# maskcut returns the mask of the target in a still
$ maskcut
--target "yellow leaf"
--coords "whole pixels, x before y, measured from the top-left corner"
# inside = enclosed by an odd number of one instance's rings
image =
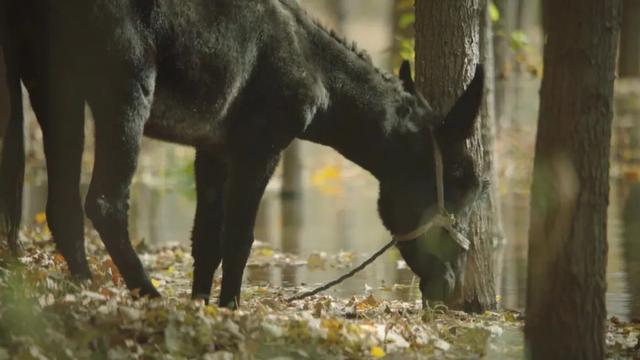
[[[214,317],[217,315],[217,311],[218,312],[216,307],[211,305],[208,305],[204,307],[204,313],[210,317]]]
[[[157,280],[152,278],[151,281],[152,285],[156,288],[158,288],[160,286],[160,282]]]
[[[46,221],[46,215],[44,212],[40,212],[35,215],[34,219],[36,223],[37,224],[41,225],[45,223]]]
[[[317,185],[326,183],[328,181],[334,180],[339,178],[341,174],[340,169],[333,165],[329,165],[320,169],[315,172],[312,178],[313,183]]]
[[[270,248],[266,248],[266,247],[259,250],[259,255],[269,258],[273,257],[274,253],[274,250]]]
[[[313,174],[311,181],[313,186],[317,189],[323,192],[328,195],[339,195],[341,192],[340,182],[341,176],[341,169],[333,165],[329,165],[317,170]]]
[[[367,298],[356,304],[356,309],[360,311],[364,311],[368,309],[375,308],[380,305],[380,303],[371,293]]]
[[[49,229],[48,225],[45,225],[43,230],[43,234],[45,238],[50,238],[52,234],[51,235],[50,227]]]
[[[327,340],[332,341],[337,341],[340,337],[340,331],[343,326],[341,322],[336,319],[322,319],[320,325],[327,330]]]
[[[381,358],[385,356],[386,355],[384,350],[380,347],[378,346],[374,346],[373,348],[372,346],[370,353],[373,358]]]
[[[322,253],[314,253],[309,256],[307,260],[307,264],[308,268],[313,269],[323,269],[325,268],[326,258],[326,254]]]

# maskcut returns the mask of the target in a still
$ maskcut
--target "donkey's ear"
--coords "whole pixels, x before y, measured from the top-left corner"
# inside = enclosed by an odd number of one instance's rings
[[[403,85],[405,91],[411,94],[415,94],[415,86],[413,78],[412,80],[411,66],[408,60],[404,60],[401,65],[399,72],[399,77]]]
[[[438,129],[438,134],[449,142],[464,141],[472,136],[480,108],[482,104],[484,88],[484,80],[485,76],[482,64],[478,64],[475,73],[474,77],[466,90],[451,109]]]

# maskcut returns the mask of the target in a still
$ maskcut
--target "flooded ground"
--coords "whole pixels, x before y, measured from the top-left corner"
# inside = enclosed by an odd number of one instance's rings
[[[277,286],[315,285],[335,278],[389,241],[389,235],[379,221],[376,208],[377,184],[373,178],[329,149],[306,143],[301,147],[303,163],[303,191],[297,199],[282,200],[279,195],[280,177],[276,175],[263,199],[254,236],[267,248],[298,255],[314,265],[269,266],[268,261],[261,266],[250,266],[246,273],[246,282],[254,284],[268,283]],[[535,125],[537,119],[538,81],[526,78],[504,85],[508,93],[515,94],[503,107],[497,144],[500,197],[506,244],[496,250],[501,303],[504,308],[523,310],[525,300],[529,181]],[[634,169],[640,144],[633,135],[640,132],[631,120],[638,120],[638,111],[624,101],[629,96],[622,94],[615,126],[609,220],[609,252],[607,305],[609,313],[624,319],[640,318],[640,177]],[[154,247],[177,243],[188,244],[195,205],[191,165],[193,154],[189,149],[147,141],[133,188],[130,217],[132,240]],[[418,293],[412,273],[401,266],[399,253],[390,251],[364,271],[333,290],[333,295],[344,296],[363,293],[371,288],[379,298],[416,299]],[[353,15],[342,29],[350,38],[377,39],[373,44],[362,40],[363,47],[371,50],[374,60],[384,66],[392,39],[390,26],[380,26],[388,23],[385,6],[368,9],[367,17]],[[28,170],[24,215],[26,226],[45,208],[46,180],[41,163],[33,159]],[[313,7],[320,13],[328,11],[317,2]],[[327,24],[335,23],[335,17],[327,16]],[[89,179],[88,172],[84,177],[84,192]],[[342,9],[342,16],[349,16],[349,9]],[[90,158],[85,167],[90,170]],[[394,288],[393,284],[408,285]]]
[[[376,209],[377,183],[370,175],[328,149],[304,142],[302,148],[304,186],[300,198],[284,200],[279,196],[280,178],[275,176],[262,202],[255,233],[256,239],[278,252],[289,253],[314,262],[314,266],[270,266],[267,260],[263,266],[249,266],[245,280],[253,284],[269,283],[275,286],[312,285],[328,281],[345,272],[350,265],[358,263],[389,240],[389,235],[380,223]],[[192,154],[190,150],[153,142],[148,143],[133,188],[130,218],[132,239],[154,247],[177,243],[188,244],[195,205],[190,169]],[[497,250],[501,303],[504,308],[523,310],[525,299],[528,211],[528,181],[534,132],[530,126],[521,127],[514,125],[502,128],[502,139],[498,139],[501,199],[503,222],[507,243]],[[611,197],[609,212],[609,253],[607,302],[609,313],[624,319],[640,316],[640,185],[632,164],[615,162],[612,168]],[[394,284],[411,285],[414,281],[412,273],[401,266],[399,253],[390,251],[364,271],[333,290],[333,295],[346,296],[365,293],[365,288],[377,289],[376,297],[408,299],[419,295],[415,287],[400,287],[404,291],[388,291]],[[46,196],[46,179],[40,166],[30,166],[27,178],[25,217],[27,223],[44,209]],[[616,127],[619,132],[640,131]]]

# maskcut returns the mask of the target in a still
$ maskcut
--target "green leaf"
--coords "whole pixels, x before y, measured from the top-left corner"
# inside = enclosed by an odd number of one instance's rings
[[[399,24],[398,22],[400,28],[403,29],[407,28],[411,26],[415,23],[415,15],[413,12],[409,12],[402,15],[399,20]]]
[[[499,21],[501,17],[500,11],[493,1],[492,0],[489,4],[489,13],[491,21],[494,22],[494,23]]]
[[[529,44],[529,40],[527,35],[523,32],[523,31],[519,30],[511,33],[510,38],[510,45],[513,50],[520,50],[522,49]]]

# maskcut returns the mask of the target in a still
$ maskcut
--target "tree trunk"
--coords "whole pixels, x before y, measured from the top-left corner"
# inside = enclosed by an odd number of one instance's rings
[[[301,153],[301,144],[299,140],[294,140],[284,152],[282,162],[282,180],[281,195],[284,197],[296,197],[301,193],[303,184],[302,165],[300,151]]]
[[[494,25],[494,62],[495,84],[495,113],[496,125],[498,133],[506,126],[507,121],[511,116],[508,111],[511,108],[510,103],[513,97],[511,92],[507,87],[508,79],[514,67],[515,62],[512,51],[510,47],[510,34],[514,29],[516,21],[515,12],[515,2],[511,0],[495,0],[494,3],[500,14],[499,20]]]
[[[2,49],[0,47],[0,144],[4,135],[6,126],[10,115],[10,106],[6,68]]]
[[[619,68],[619,73],[620,77],[640,77],[640,0],[624,0],[622,27],[620,41]]]
[[[344,32],[344,27],[347,16],[347,5],[345,1],[341,0],[329,0],[329,7],[331,11],[330,13],[335,21],[334,28],[338,33],[343,34]]]
[[[0,3],[0,10],[3,14],[0,14],[0,143],[1,145],[5,130],[10,114],[10,103],[8,87],[8,81],[6,71],[7,71],[3,48],[6,41],[6,35],[7,31],[6,26],[6,18],[7,6],[6,2]]]
[[[509,0],[495,0],[494,3],[500,15],[500,16],[494,27],[494,61],[495,73],[497,80],[506,77],[507,67],[510,60],[510,54],[508,40],[505,35],[510,32],[507,20],[507,13],[506,8]]]
[[[423,93],[437,112],[444,114],[449,110],[471,79],[476,66],[480,60],[480,42],[481,4],[486,5],[484,1],[476,0],[424,0],[416,2],[416,69],[418,89]],[[493,241],[487,217],[494,214],[486,210],[488,205],[479,203],[472,210],[469,224],[471,248],[467,256],[464,276],[457,277],[455,295],[446,302],[452,307],[479,312],[496,307],[495,287],[492,258]],[[482,145],[482,130],[479,122],[476,134],[468,144],[468,150],[474,157],[481,174],[485,174],[484,163],[484,149]]]
[[[525,330],[528,356],[534,359],[603,359],[605,354],[604,334],[607,246],[606,233],[609,180],[609,159],[616,46],[620,22],[621,4],[620,0],[544,0],[543,10],[546,35],[544,67],[531,199],[526,323]]]
[[[526,33],[527,34],[531,34],[535,29],[536,25],[540,24],[539,20],[540,16],[540,9],[541,5],[540,0],[518,0],[517,21],[516,28]]]
[[[485,250],[493,256],[497,253],[493,251],[496,246],[505,242],[499,199],[498,194],[497,178],[494,165],[496,162],[495,158],[496,116],[496,109],[495,102],[496,91],[493,26],[489,11],[489,0],[482,0],[482,5],[480,31],[480,62],[484,65],[486,77],[485,82],[485,97],[481,112],[481,142],[483,149],[482,159],[483,163],[483,173],[490,184],[489,192],[485,202],[481,204],[481,212],[492,216],[485,216],[486,222],[486,232],[482,235],[490,237],[491,241],[485,243],[492,246]],[[502,272],[494,267],[493,271],[495,278],[494,289],[500,279],[498,274]],[[494,265],[498,262],[494,261],[490,264]]]

